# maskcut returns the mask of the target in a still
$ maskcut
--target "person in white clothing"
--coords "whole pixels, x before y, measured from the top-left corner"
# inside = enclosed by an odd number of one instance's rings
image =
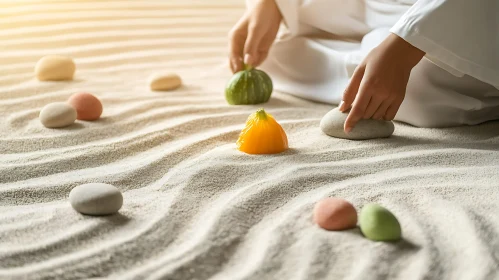
[[[369,118],[401,121],[420,127],[443,127],[478,124],[487,121],[499,119],[499,0],[264,0],[248,1],[248,10],[230,32],[230,67],[233,72],[241,71],[244,64],[260,68],[270,74],[277,90],[311,100],[333,104],[340,104],[340,111],[349,112],[345,125],[345,132],[349,132],[359,120]],[[287,29],[277,36],[282,21]]]

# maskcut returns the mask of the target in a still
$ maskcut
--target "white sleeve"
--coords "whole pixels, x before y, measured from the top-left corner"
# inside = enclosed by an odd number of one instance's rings
[[[274,0],[276,3],[283,17],[283,21],[291,35],[296,36],[308,35],[325,32],[342,37],[355,38],[361,37],[369,32],[369,28],[363,19],[365,13],[364,5],[360,0],[353,1],[335,0],[337,1],[327,0]],[[248,7],[250,7],[254,4],[255,0],[246,0]]]
[[[300,27],[299,22],[299,9],[301,0],[275,0],[283,17],[284,24],[285,24],[291,34],[296,34],[300,33],[299,31]]]
[[[286,0],[278,1],[280,0],[275,0],[283,17],[284,23],[291,34],[297,34],[299,29],[298,11],[301,1],[302,0]],[[255,4],[255,0],[246,0],[246,4],[249,9]]]
[[[466,74],[499,88],[499,0],[418,0],[390,30],[392,32],[426,53],[426,57],[436,64],[454,74]]]

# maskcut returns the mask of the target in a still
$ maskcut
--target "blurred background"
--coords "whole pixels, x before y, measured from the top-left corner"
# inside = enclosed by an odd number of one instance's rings
[[[100,72],[118,75],[125,70],[136,71],[153,70],[159,67],[176,68],[182,71],[197,70],[206,73],[206,68],[225,62],[227,46],[227,32],[244,11],[244,1],[238,0],[208,1],[175,0],[161,1],[40,1],[22,1],[0,0],[0,83],[9,83],[23,82],[31,75],[34,64],[40,57],[49,54],[67,55],[75,59],[80,74]],[[132,63],[135,67],[126,67]]]

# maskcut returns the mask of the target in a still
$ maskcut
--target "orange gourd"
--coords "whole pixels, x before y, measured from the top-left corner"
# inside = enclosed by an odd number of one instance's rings
[[[288,142],[286,134],[282,127],[277,122],[272,115],[266,113],[264,109],[260,109],[248,117],[245,128],[241,132],[237,144],[238,149],[243,152],[250,154],[274,154],[282,152],[288,149]]]

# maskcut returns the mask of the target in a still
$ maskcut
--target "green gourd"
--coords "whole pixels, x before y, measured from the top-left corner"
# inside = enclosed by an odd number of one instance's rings
[[[268,101],[271,95],[273,88],[272,80],[265,72],[251,67],[245,66],[245,69],[234,74],[227,84],[225,91],[225,96],[228,103],[232,105],[248,105],[264,103]]]
[[[396,217],[387,209],[377,204],[372,203],[364,206],[361,211],[359,218],[360,228],[365,237],[372,240],[377,241],[396,241],[401,239],[401,228],[399,223]]]

